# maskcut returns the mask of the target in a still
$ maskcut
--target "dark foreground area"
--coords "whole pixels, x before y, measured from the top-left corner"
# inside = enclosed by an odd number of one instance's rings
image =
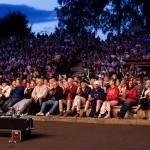
[[[7,132],[2,131],[4,130],[0,130],[0,148],[4,150],[5,149],[9,150],[7,149],[24,150],[22,149],[31,150],[67,150],[149,150],[150,148],[149,136],[150,132],[150,127],[148,126],[140,126],[118,125],[110,125],[90,124],[74,123],[54,122],[34,122],[34,129],[32,132],[31,138],[29,139],[16,144],[14,143],[8,143],[9,138],[10,140],[10,134]]]

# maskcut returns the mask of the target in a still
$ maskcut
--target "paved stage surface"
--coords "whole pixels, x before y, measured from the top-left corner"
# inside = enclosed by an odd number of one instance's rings
[[[1,130],[0,131],[0,149],[3,150],[10,150],[8,149],[15,150],[150,150],[150,126],[146,126],[120,125],[108,125],[94,124],[76,123],[54,122],[45,122],[35,121],[34,124],[34,129],[32,132],[31,138],[27,140],[17,143],[18,144],[12,143],[8,143],[9,138],[10,134]]]

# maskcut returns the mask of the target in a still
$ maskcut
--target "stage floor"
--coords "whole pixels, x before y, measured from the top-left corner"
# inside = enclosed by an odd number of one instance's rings
[[[146,150],[150,149],[150,145],[149,138],[150,128],[149,126],[117,125],[112,125],[90,124],[76,123],[54,122],[41,122],[35,121],[34,124],[34,129],[32,132],[31,138],[29,139],[16,144],[12,143],[7,143],[10,138],[9,131],[5,132],[2,130],[0,130],[0,141],[1,149],[8,149],[12,148],[16,150],[24,149],[33,150],[33,149],[38,150],[46,149],[51,150],[101,150]]]

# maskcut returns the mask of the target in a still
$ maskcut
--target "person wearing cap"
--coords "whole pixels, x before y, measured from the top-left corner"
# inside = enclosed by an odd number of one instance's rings
[[[5,102],[6,101],[9,99],[11,92],[12,89],[11,88],[8,84],[8,81],[4,80],[2,82],[1,94],[0,99],[0,107],[2,107],[2,106]]]
[[[91,104],[97,103],[96,104],[96,110],[94,116],[96,118],[98,117],[99,111],[102,104],[105,99],[105,95],[104,91],[100,86],[100,82],[98,81],[94,81],[93,88],[90,93],[88,97],[88,101],[87,99],[85,106],[84,111],[81,117],[86,117],[86,113],[90,105]]]
[[[119,90],[117,86],[115,85],[115,81],[114,79],[110,79],[109,83],[110,85],[111,86],[107,89],[106,94],[106,100],[103,104],[100,111],[99,118],[103,117],[106,112],[107,112],[107,115],[103,118],[110,118],[111,116],[111,107],[114,106],[118,105],[119,103],[118,99],[119,97]]]
[[[88,100],[88,96],[89,94],[91,89],[88,85],[88,81],[86,80],[82,80],[80,83],[80,85],[77,90],[77,95],[76,95],[72,106],[72,110],[73,114],[76,107],[77,111],[77,114],[74,116],[79,117],[80,115],[80,109],[81,105],[85,105],[87,98]]]

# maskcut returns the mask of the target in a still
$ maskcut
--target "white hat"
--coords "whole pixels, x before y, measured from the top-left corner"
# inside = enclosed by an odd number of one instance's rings
[[[98,81],[94,81],[94,85],[100,85],[100,82]]]

